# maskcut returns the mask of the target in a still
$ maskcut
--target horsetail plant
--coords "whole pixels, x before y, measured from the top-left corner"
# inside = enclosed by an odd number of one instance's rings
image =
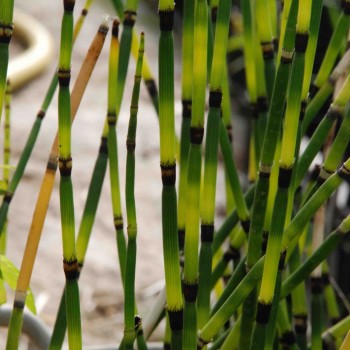
[[[198,310],[198,325],[200,329],[206,322],[209,317],[210,305],[211,280],[206,277],[211,275],[212,256],[212,244],[214,232],[215,201],[219,137],[219,133],[223,131],[228,138],[227,130],[219,127],[224,125],[220,119],[221,111],[222,89],[224,77],[226,70],[222,68],[225,64],[227,47],[231,6],[230,2],[226,1],[219,1],[215,31],[213,58],[210,74],[209,110],[206,135],[204,174],[202,193],[202,198],[207,198],[201,207],[201,242],[199,266],[199,290],[197,306]],[[231,172],[227,174],[231,177]]]
[[[159,111],[160,133],[160,158],[161,174],[163,186],[162,195],[162,220],[163,242],[164,260],[167,301],[167,309],[171,332],[171,347],[176,350],[182,348],[183,310],[183,306],[179,260],[176,188],[175,190],[176,170],[175,143],[174,116],[174,45],[173,40],[174,12],[175,6],[172,0],[160,0],[159,5],[160,34],[159,43]]]
[[[139,52],[136,68],[134,86],[132,96],[130,111],[130,117],[126,142],[127,152],[126,177],[125,195],[126,201],[128,242],[127,246],[125,270],[126,279],[125,280],[125,307],[124,318],[125,322],[124,335],[124,348],[127,350],[132,350],[135,337],[135,318],[134,314],[135,310],[135,278],[136,256],[136,248],[137,226],[136,209],[134,191],[135,169],[135,156],[138,103],[142,70],[144,47],[144,34],[141,33]]]
[[[0,209],[0,235],[7,216],[10,204],[20,181],[24,173],[26,166],[36,142],[42,123],[57,87],[58,83],[57,74],[55,71],[40,108],[38,112],[28,137],[23,151],[14,173],[2,202]],[[92,3],[92,0],[87,0],[82,11],[82,13],[75,26],[73,36],[73,43],[74,43],[81,29],[87,15],[86,11]]]
[[[184,313],[183,349],[196,349],[196,343],[197,317],[196,303],[198,286],[198,246],[199,236],[200,202],[201,168],[202,158],[202,143],[204,132],[205,97],[206,93],[207,69],[208,8],[206,1],[198,0],[195,7],[194,28],[193,42],[195,43],[193,54],[193,78],[192,101],[192,111],[190,131],[190,145],[188,159],[186,195],[187,199],[186,204],[186,217],[184,254],[185,260],[183,283],[184,295],[185,302]]]
[[[9,56],[9,44],[11,40],[13,32],[13,14],[14,2],[13,0],[7,1],[3,0],[0,4],[0,121],[2,113],[4,104],[5,93],[7,79],[7,75]]]
[[[23,257],[16,289],[13,313],[12,311],[9,327],[6,349],[12,349],[17,348],[23,317],[23,310],[36,256],[37,251],[53,187],[57,168],[57,160],[59,152],[58,136],[57,134],[51,148],[43,179],[41,185],[33,216]],[[104,40],[108,30],[108,22],[104,19],[90,47],[79,73],[71,94],[71,122],[73,121],[77,111],[84,92],[92,72],[103,46]]]

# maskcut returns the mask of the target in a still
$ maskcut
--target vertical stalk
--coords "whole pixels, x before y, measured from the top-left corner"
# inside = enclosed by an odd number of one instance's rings
[[[2,0],[0,3],[0,121],[2,114],[5,96],[6,85],[7,77],[7,73],[9,57],[9,44],[11,40],[13,32],[13,16],[14,0]]]
[[[176,189],[175,190],[176,172],[175,143],[174,108],[174,46],[173,39],[174,13],[175,5],[173,1],[169,0],[160,0],[159,5],[160,32],[159,45],[159,107],[160,129],[160,158],[161,174],[163,186],[162,195],[162,217],[163,247],[167,301],[167,309],[171,331],[171,342],[173,350],[182,349],[183,307],[179,260]]]
[[[57,87],[58,83],[57,75],[55,71],[52,78],[49,86],[41,106],[38,112],[30,132],[23,151],[20,156],[20,158],[3,200],[0,209],[0,236],[6,219],[10,203],[14,195],[18,185],[23,175],[24,171],[33,149],[42,123]],[[82,13],[77,22],[74,29],[73,40],[73,44],[76,39],[85,20],[89,6],[91,5],[92,0],[87,0],[82,11]],[[79,27],[79,29],[75,27]]]
[[[185,237],[186,215],[186,197],[187,179],[188,157],[190,142],[190,134],[192,107],[193,54],[194,48],[193,42],[194,22],[195,1],[191,0],[184,0],[184,11],[182,43],[182,119],[181,132],[180,155],[180,168],[178,194],[178,227],[179,245],[180,253],[183,254]]]
[[[211,67],[208,122],[206,134],[204,174],[202,196],[205,200],[201,207],[201,242],[199,266],[199,271],[198,300],[197,304],[198,312],[198,327],[201,328],[207,321],[209,317],[210,301],[211,281],[206,277],[211,275],[212,259],[212,246],[214,230],[215,204],[219,137],[219,133],[223,132],[228,139],[227,128],[220,119],[220,113],[223,87],[224,75],[227,71],[222,67],[226,65],[226,55],[229,32],[229,24],[231,8],[231,2],[222,0],[219,3],[215,31],[213,58]]]
[[[52,145],[44,176],[42,181],[35,208],[21,265],[20,272],[16,288],[14,304],[14,310],[11,316],[7,341],[7,349],[13,349],[17,346],[23,318],[23,310],[31,276],[41,235],[54,183],[57,166],[57,161],[59,150],[57,134]],[[92,72],[103,46],[104,40],[108,30],[107,22],[104,20],[92,42],[81,68],[71,94],[71,116],[73,121]]]
[[[197,0],[195,8],[194,29],[193,44],[194,42],[193,59],[193,79],[192,102],[192,114],[190,132],[190,145],[188,159],[187,180],[186,193],[187,191],[185,238],[185,261],[183,282],[184,286],[184,297],[185,301],[184,314],[183,349],[196,349],[197,313],[196,305],[198,286],[198,268],[199,264],[198,257],[199,226],[200,214],[200,187],[201,183],[202,143],[204,132],[204,124],[205,102],[207,74],[207,53],[208,31],[208,7],[206,1],[202,0]]]
[[[134,194],[135,166],[136,131],[137,124],[138,102],[139,98],[142,67],[144,48],[144,35],[142,32],[140,43],[138,60],[137,61],[130,111],[130,116],[126,144],[127,150],[126,179],[125,194],[126,200],[128,243],[127,248],[125,271],[126,278],[125,281],[125,294],[124,327],[124,349],[128,350],[132,350],[135,337],[135,322],[134,318],[135,306],[135,277],[137,224],[135,198]]]

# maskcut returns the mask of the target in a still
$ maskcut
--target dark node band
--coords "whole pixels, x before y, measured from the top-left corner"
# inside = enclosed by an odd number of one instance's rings
[[[65,87],[69,86],[71,75],[71,70],[69,69],[60,69],[60,67],[57,71],[57,75],[59,84],[61,87]]]
[[[201,227],[201,242],[204,243],[211,243],[213,242],[214,230],[214,225],[212,224],[202,224]]]
[[[142,324],[142,317],[139,315],[135,315],[134,318],[135,331],[137,331]]]
[[[46,114],[46,112],[45,111],[41,109],[37,114],[37,118],[41,119],[45,119],[44,118]]]
[[[278,182],[278,187],[281,188],[288,188],[290,184],[292,176],[292,172],[293,168],[284,168],[280,167],[279,169]]]
[[[69,261],[63,260],[63,266],[66,279],[67,280],[74,280],[78,278],[78,263],[76,259]]]
[[[295,38],[295,51],[299,53],[305,53],[306,51],[309,36],[308,33],[296,33]]]
[[[250,225],[250,220],[241,220],[241,225],[245,233],[247,234],[249,233]]]
[[[172,31],[174,26],[174,10],[160,10],[159,12],[160,26],[160,30],[164,32],[165,31]]]
[[[211,10],[211,19],[214,24],[217,20],[218,7],[216,6],[214,6]]]
[[[107,121],[109,126],[114,126],[116,123],[116,113],[114,112],[108,112],[107,115]]]
[[[123,218],[120,216],[115,216],[114,219],[114,226],[116,230],[120,230],[123,229]]]
[[[0,43],[3,44],[9,44],[11,40],[13,32],[14,27],[12,23],[6,23],[8,24],[2,23],[0,23]]]
[[[310,86],[309,93],[310,98],[312,99],[316,94],[319,90],[319,87],[312,83]]]
[[[74,9],[75,4],[75,0],[64,0],[64,10],[70,12],[72,12]]]
[[[231,144],[233,141],[233,129],[231,125],[227,125],[226,127],[226,131],[228,136],[228,138]]]
[[[258,173],[258,176],[261,178],[269,179],[271,172],[269,171],[263,171],[261,168]]]
[[[24,309],[25,305],[25,301],[19,300],[14,300],[14,308],[20,309]]]
[[[322,273],[322,277],[321,275],[322,279],[323,285],[326,286],[330,284],[329,274],[327,273]]]
[[[182,100],[182,117],[185,118],[191,118],[192,108],[192,100]]]
[[[307,105],[307,101],[303,100],[302,100],[300,109],[299,120],[301,123],[304,119],[305,113]]]
[[[10,203],[12,199],[13,196],[12,193],[8,192],[7,191],[3,199],[3,202]]]
[[[108,150],[107,139],[106,137],[101,137],[100,145],[99,149],[99,153],[102,154],[108,154]]]
[[[120,23],[118,19],[114,19],[113,21],[112,30],[112,36],[118,38],[119,34],[119,25]]]
[[[311,290],[312,294],[319,294],[323,292],[323,281],[321,277],[312,277],[310,278]]]
[[[252,113],[252,117],[255,119],[257,119],[259,115],[257,105],[257,103],[253,102],[250,103],[250,108],[252,112],[250,113]]]
[[[280,253],[280,257],[278,267],[279,270],[284,270],[285,266],[285,262],[286,256],[287,251],[285,250],[284,250]]]
[[[269,232],[267,231],[263,231],[262,246],[262,254],[265,254],[266,252],[267,247],[268,239]]]
[[[258,113],[264,113],[268,111],[268,104],[266,96],[261,96],[257,98],[257,107]]]
[[[175,164],[173,165],[161,165],[161,173],[162,181],[163,185],[170,186],[175,185],[176,179],[176,166]]]
[[[321,166],[319,164],[315,165],[315,166],[310,174],[310,180],[312,181],[316,181],[320,174]]]
[[[185,301],[190,302],[195,302],[197,298],[198,288],[198,283],[190,284],[184,281],[183,286],[183,292]]]
[[[307,327],[307,316],[305,315],[295,315],[293,316],[294,320],[294,328],[296,333],[301,334],[306,333]]]
[[[274,46],[272,42],[262,42],[261,45],[264,60],[273,59],[274,57]]]
[[[69,176],[71,175],[72,167],[72,157],[67,157],[69,158],[58,158],[59,169],[61,177],[62,176]]]
[[[123,22],[124,26],[128,26],[133,27],[135,23],[137,14],[135,11],[126,10],[124,13],[124,18]]]
[[[168,343],[164,343],[163,345],[163,349],[166,350],[171,350],[171,345]]]
[[[88,10],[84,8],[81,12],[81,15],[85,17],[86,15],[87,17],[88,11]]]
[[[290,64],[292,62],[294,54],[294,50],[290,50],[282,49],[281,56],[280,60],[281,64]]]
[[[131,140],[127,138],[126,143],[126,147],[128,152],[134,152],[136,147],[136,142],[133,140]]]
[[[57,161],[55,161],[51,159],[49,159],[48,163],[47,161],[46,169],[52,171],[54,171],[55,172],[57,168]]]
[[[108,32],[109,31],[109,27],[107,25],[103,24],[101,24],[98,29],[98,32],[103,35],[105,36]]]
[[[341,168],[337,171],[338,176],[345,180],[345,181],[349,181],[350,179],[350,169],[348,169],[345,165],[344,163]]]
[[[342,1],[342,5],[344,14],[346,15],[350,15],[350,5],[349,1]]]
[[[171,311],[173,310],[168,310],[169,321],[170,327],[172,331],[181,331],[183,328],[183,310],[181,309],[182,310]]]
[[[198,145],[202,144],[203,137],[204,133],[204,128],[202,127],[191,127],[190,130],[190,140],[192,144],[196,144]]]
[[[259,302],[258,302],[256,318],[256,322],[260,323],[261,324],[266,324],[268,323],[272,305],[270,304],[266,304]]]
[[[330,107],[326,114],[326,117],[332,121],[334,121],[338,119],[338,118],[342,118],[341,112],[337,109],[335,109],[331,107]]]
[[[290,331],[288,331],[283,333],[281,339],[281,343],[289,347],[290,346],[295,344],[296,342],[296,338],[294,332]]]
[[[210,91],[209,96],[209,107],[212,108],[220,108],[221,106],[222,96],[222,92],[220,91]]]
[[[79,278],[81,270],[82,270],[83,266],[83,262],[78,262],[78,278]]]
[[[146,86],[149,93],[151,97],[155,98],[158,94],[157,88],[154,79],[149,79],[145,81]]]
[[[185,235],[185,229],[179,229],[178,232],[178,239],[179,249],[182,250],[184,249]]]
[[[223,258],[224,261],[228,262],[232,260],[235,260],[240,258],[240,253],[239,249],[236,248],[231,245],[230,245],[226,252],[224,253]]]

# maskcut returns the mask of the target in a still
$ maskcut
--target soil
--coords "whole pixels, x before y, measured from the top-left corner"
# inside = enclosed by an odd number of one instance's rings
[[[163,283],[164,274],[163,267],[161,225],[161,186],[159,162],[159,133],[157,117],[144,86],[142,86],[139,107],[136,156],[136,183],[135,192],[138,218],[138,244],[136,278],[137,299],[141,315],[146,312]],[[80,290],[83,337],[84,345],[116,344],[122,338],[123,324],[123,298],[112,217],[109,176],[107,172],[83,271],[79,282]],[[109,35],[92,77],[74,123],[72,134],[73,179],[76,226],[78,230],[106,114]],[[57,128],[57,94],[47,113],[31,158],[10,207],[8,225],[8,256],[16,265],[20,266],[37,197],[52,141]],[[58,188],[59,178],[57,174],[55,187],[51,198],[31,281],[31,287],[35,296],[39,316],[49,327],[53,326],[64,283],[62,264],[62,245]],[[12,165],[16,165],[57,63],[53,61],[44,73],[13,94],[12,109]],[[61,1],[38,0],[34,3],[23,0],[17,0],[16,5],[39,20],[51,33],[54,43],[55,57],[58,57],[62,8]],[[114,16],[115,12],[110,1],[96,1],[91,8],[85,24],[75,46],[72,61],[72,85],[89,45],[100,23],[103,14],[107,13]],[[158,18],[155,7],[141,1],[136,28],[137,32],[145,31],[146,50],[153,73],[157,78]],[[135,63],[131,58],[122,108],[117,125],[118,136],[121,188],[124,189],[126,153],[125,143]],[[181,123],[181,76],[178,64],[175,71],[176,121],[178,131]],[[218,211],[224,207],[223,192],[223,176],[220,172],[217,185],[221,188],[218,195]],[[175,35],[176,61],[180,62],[181,55],[179,38]],[[83,1],[78,0],[74,11],[76,19],[82,8]],[[9,303],[13,303],[13,296],[9,294]]]

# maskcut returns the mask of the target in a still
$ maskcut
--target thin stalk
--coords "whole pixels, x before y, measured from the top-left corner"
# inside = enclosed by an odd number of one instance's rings
[[[119,41],[118,37],[119,33],[119,22],[116,18],[113,22],[112,37],[111,36],[109,63],[108,94],[108,108],[107,112],[108,132],[107,142],[108,146],[108,153],[110,176],[110,181],[111,195],[113,214],[113,220],[115,229],[119,263],[122,281],[125,281],[126,242],[125,241],[123,216],[122,211],[119,178],[118,157],[116,127],[117,121],[117,105],[118,81],[119,45]]]
[[[10,121],[11,113],[11,106],[12,94],[10,81],[8,80],[6,85],[5,96],[5,111],[4,134],[4,139],[3,160],[4,164],[3,173],[3,179],[5,187],[7,190],[10,179],[10,175],[11,145],[11,119]],[[3,228],[1,229],[0,240],[0,254],[5,254],[6,250],[7,236],[7,219],[5,219],[5,223]]]
[[[201,242],[199,268],[198,300],[197,304],[198,312],[198,327],[201,328],[207,321],[209,317],[210,302],[211,282],[207,277],[211,275],[212,263],[212,247],[214,228],[215,205],[217,168],[218,158],[219,132],[224,132],[227,138],[228,136],[226,126],[224,131],[220,126],[220,118],[221,96],[223,89],[223,75],[227,72],[222,68],[226,63],[226,55],[231,7],[231,2],[227,1],[219,1],[215,32],[213,55],[213,61],[211,67],[210,85],[209,106],[209,111],[206,134],[205,157],[203,186],[202,191],[202,196],[206,198],[205,204],[201,205]],[[221,76],[221,79],[216,78]]]
[[[349,70],[350,56],[350,50],[347,51],[342,57],[332,72],[328,79],[316,93],[308,104],[306,108],[302,128],[302,135],[304,135],[308,128],[310,124],[314,118],[331,94],[339,78],[345,74]]]
[[[57,75],[55,71],[51,80],[50,84],[32,127],[25,145],[23,152],[21,153],[19,161],[15,169],[15,171],[9,185],[0,208],[0,236],[7,216],[10,203],[14,195],[18,185],[22,177],[38,136],[42,123],[57,87],[58,83]],[[82,13],[75,27],[79,24],[80,29],[88,13]],[[74,28],[73,43],[74,43],[78,35],[80,30]],[[83,8],[88,9],[91,2],[91,0],[87,0]]]
[[[304,65],[305,53],[307,46],[307,42],[311,11],[311,1],[306,1],[299,4],[295,41],[295,55],[292,66],[291,79],[287,99],[287,104],[279,168],[278,186],[272,218],[273,224],[270,229],[261,287],[258,302],[256,321],[253,334],[253,340],[255,331],[261,334],[260,340],[264,345],[264,326],[268,323],[276,282],[277,271],[279,262],[283,258],[284,254],[280,255],[281,249],[282,237],[287,213],[288,193],[292,178],[294,158],[296,145],[301,98],[301,93]]]
[[[339,53],[342,46],[341,43],[347,35],[349,27],[349,12],[347,9],[349,5],[349,1],[344,1],[343,11],[339,17],[336,25],[334,29],[323,60],[315,79],[313,83],[314,87],[312,88],[316,89],[320,88],[325,82],[329,75],[334,65],[334,63]]]
[[[79,290],[77,281],[78,277],[78,266],[75,249],[75,224],[73,194],[73,188],[71,178],[72,165],[71,148],[71,100],[69,86],[71,73],[70,69],[73,40],[73,13],[75,1],[70,1],[64,0],[64,12],[62,20],[61,33],[60,56],[57,74],[59,87],[58,100],[58,138],[59,146],[58,163],[60,174],[60,183],[59,187],[63,250],[63,266],[66,279],[65,285],[68,337],[68,341],[70,349],[82,349],[81,321],[80,310]]]
[[[196,349],[197,311],[196,305],[198,286],[198,268],[199,264],[198,257],[199,226],[200,214],[200,191],[201,183],[202,143],[204,132],[204,124],[205,104],[207,73],[207,52],[208,30],[208,7],[206,1],[198,0],[195,7],[194,32],[193,40],[194,44],[193,57],[193,71],[192,114],[190,132],[190,145],[188,159],[187,182],[186,190],[187,194],[186,210],[185,243],[185,261],[183,281],[185,305],[184,314],[183,349]]]
[[[90,183],[87,197],[82,218],[79,229],[76,245],[76,253],[79,271],[79,276],[84,265],[84,261],[97,208],[102,188],[103,182],[106,171],[108,158],[107,141],[107,137],[108,131],[107,124],[105,124],[98,153]],[[64,340],[67,323],[66,316],[65,293],[63,293],[60,302],[49,347],[50,350],[61,349]]]
[[[301,182],[305,175],[312,161],[316,155],[319,151],[327,136],[332,126],[337,119],[343,119],[344,115],[344,109],[347,102],[350,96],[350,74],[344,83],[344,84],[334,100],[322,121],[317,128],[312,137],[307,147],[299,159],[296,174],[295,185],[298,186]]]
[[[171,336],[171,342],[173,350],[181,349],[181,343],[183,324],[183,305],[180,274],[178,241],[177,208],[176,191],[175,187],[176,173],[175,141],[174,118],[174,46],[173,39],[174,13],[175,5],[173,1],[169,0],[160,0],[159,5],[160,32],[159,47],[159,105],[160,137],[160,162],[163,187],[162,196],[162,218],[163,248],[167,301],[167,308],[172,335]]]
[[[140,89],[143,56],[144,50],[144,33],[141,34],[139,52],[134,81],[130,111],[130,117],[126,142],[127,150],[126,177],[125,195],[126,199],[128,243],[127,248],[125,271],[126,278],[125,283],[124,332],[124,348],[129,350],[133,349],[133,345],[135,338],[135,322],[134,318],[135,306],[135,278],[136,256],[137,220],[134,190],[135,174],[135,157],[138,104]]]
[[[193,57],[194,45],[193,45],[195,1],[191,0],[185,0],[184,3],[183,33],[182,50],[182,117],[181,132],[180,155],[180,168],[178,194],[178,224],[179,246],[180,251],[183,254],[185,236],[186,216],[186,197],[187,179],[188,157],[190,142],[191,112],[192,114],[192,97]]]
[[[20,332],[23,315],[23,309],[30,280],[42,231],[54,183],[57,168],[58,148],[58,136],[57,134],[52,145],[48,161],[35,208],[31,227],[29,232],[18,279],[14,303],[14,310],[10,321],[8,339],[9,349],[15,349],[18,342],[19,335],[16,331]],[[73,121],[89,79],[103,46],[104,40],[108,30],[107,21],[103,21],[96,35],[93,40],[79,73],[71,94],[71,115]]]
[[[221,308],[214,308],[213,315],[203,328],[198,333],[197,346],[202,349],[217,333],[237,308],[249,294],[261,278],[265,257],[262,257],[253,267],[244,278],[237,277],[238,273],[232,275],[231,279],[236,281],[237,285],[232,294],[228,293],[221,299]],[[330,177],[317,191],[298,213],[284,231],[281,247],[281,253],[289,249],[293,250],[295,246],[296,242],[304,227],[320,206],[324,203],[340,184],[343,179],[349,178],[350,174],[350,159],[348,159],[338,171],[338,172]],[[282,287],[281,297],[284,297],[290,293],[290,290],[286,290]],[[347,226],[347,221],[340,228],[341,232],[345,231]],[[333,246],[328,245],[328,248],[333,248]],[[338,240],[333,238],[332,240]]]
[[[2,114],[5,96],[6,85],[9,56],[9,44],[11,40],[13,32],[13,16],[14,0],[3,1],[4,0],[0,2],[0,121]]]
[[[348,315],[328,329],[322,333],[322,340],[328,345],[332,345],[338,339],[340,339],[346,335],[350,327],[350,315]]]

